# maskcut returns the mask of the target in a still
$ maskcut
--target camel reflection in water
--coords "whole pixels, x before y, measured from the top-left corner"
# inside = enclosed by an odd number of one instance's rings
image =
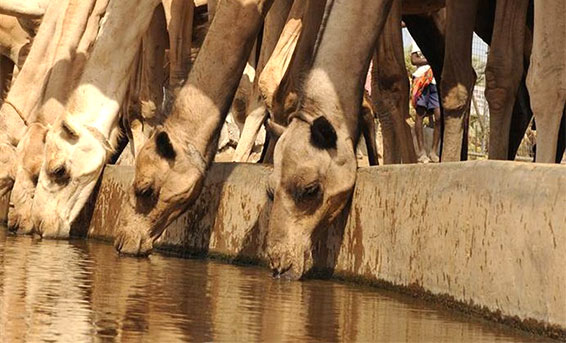
[[[30,237],[6,236],[6,230],[0,227],[0,340],[8,342],[23,341],[87,341],[93,338],[114,341],[315,341],[411,341],[420,340],[440,342],[465,341],[476,342],[497,340],[534,341],[533,337],[525,337],[504,328],[472,320],[464,316],[433,308],[429,304],[391,293],[326,281],[284,282],[271,279],[266,268],[240,267],[207,261],[181,259],[154,255],[147,259],[120,258],[110,245],[73,241],[37,241]]]

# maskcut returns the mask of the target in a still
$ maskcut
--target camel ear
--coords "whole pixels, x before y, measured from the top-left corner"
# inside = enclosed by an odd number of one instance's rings
[[[173,160],[175,159],[176,155],[176,153],[169,138],[167,133],[164,131],[162,131],[157,134],[155,139],[156,141],[156,145],[157,151],[159,155],[166,159]]]
[[[270,135],[271,135],[276,138],[278,138],[282,135],[285,130],[285,127],[279,124],[268,118],[266,122],[265,121],[265,126]]]
[[[311,126],[311,140],[313,144],[317,147],[321,149],[327,149],[336,148],[337,136],[336,132],[331,123],[323,116],[321,116],[314,120]]]
[[[73,138],[79,138],[79,132],[78,130],[69,118],[65,118],[62,122],[62,128],[64,132],[68,135]]]

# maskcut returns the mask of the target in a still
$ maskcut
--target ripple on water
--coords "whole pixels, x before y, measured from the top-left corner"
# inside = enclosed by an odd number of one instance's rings
[[[288,282],[272,280],[267,270],[254,267],[240,267],[207,261],[179,259],[155,255],[148,259],[120,258],[110,245],[83,241],[39,241],[29,237],[7,236],[4,228],[0,228],[0,340],[7,342],[24,341],[91,341],[93,336],[103,340],[136,341],[314,341],[422,341],[449,342],[536,341],[541,339],[496,325],[432,307],[420,301],[383,291],[327,281]]]

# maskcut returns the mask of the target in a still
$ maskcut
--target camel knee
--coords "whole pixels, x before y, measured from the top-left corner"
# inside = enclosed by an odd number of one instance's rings
[[[442,100],[443,106],[446,112],[453,111],[460,111],[465,109],[467,105],[470,98],[471,88],[467,87],[459,82],[458,84],[448,89],[449,90],[443,94],[445,94]]]

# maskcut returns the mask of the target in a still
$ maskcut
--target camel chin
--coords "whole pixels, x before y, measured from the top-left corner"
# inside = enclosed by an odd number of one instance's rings
[[[356,174],[356,162],[351,141],[348,137],[335,131],[334,126],[322,115],[311,123],[295,118],[280,138],[274,153],[274,170],[268,185],[268,193],[273,200],[267,236],[267,247],[266,252],[274,277],[295,280],[302,278],[312,265],[312,255],[313,237],[318,228],[326,228],[344,207],[350,196],[354,186]]]
[[[16,232],[20,234],[28,234],[32,232],[33,227],[33,223],[31,219],[31,209],[40,169],[41,169],[45,139],[48,129],[46,126],[38,123],[31,123],[17,146],[17,162],[15,168],[15,180],[10,198],[10,209],[8,215],[8,226],[12,232]]]
[[[56,123],[47,134],[42,166],[40,171],[32,207],[32,219],[36,232],[44,238],[69,238],[71,225],[87,202],[101,174],[111,148],[102,135],[96,128],[73,122],[68,118]]]
[[[117,251],[124,255],[145,256],[150,254],[155,240],[159,238],[169,224],[185,211],[194,201],[202,189],[205,165],[201,157],[195,151],[179,148],[188,144],[182,144],[169,136],[165,130],[158,129],[144,145],[136,159],[136,170],[131,192],[129,204],[123,208],[120,218],[118,232],[114,244]]]

